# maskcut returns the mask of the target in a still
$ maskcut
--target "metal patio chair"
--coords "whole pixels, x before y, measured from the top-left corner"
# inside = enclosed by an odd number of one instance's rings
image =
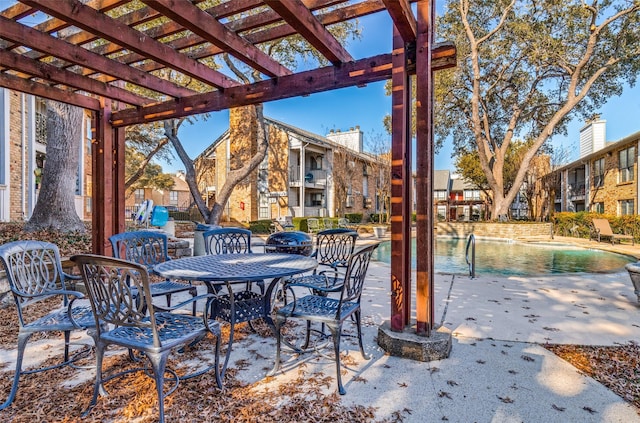
[[[112,245],[113,257],[121,259],[144,265],[150,273],[155,265],[172,259],[167,254],[168,246],[168,236],[162,233],[153,231],[131,231],[114,235],[109,238]],[[168,280],[153,282],[150,287],[152,297],[164,296],[166,300],[167,308],[171,308],[171,295],[183,292],[187,292],[193,297],[197,296],[197,288],[189,283]],[[192,303],[192,314],[196,315],[196,303]]]
[[[17,393],[20,376],[48,370],[71,364],[82,356],[78,353],[70,357],[70,335],[71,331],[95,327],[95,322],[89,304],[77,304],[74,300],[84,298],[83,294],[72,289],[68,280],[78,279],[63,272],[58,247],[52,243],[37,241],[14,241],[0,246],[0,261],[4,267],[11,292],[15,301],[19,326],[16,365],[12,387],[7,400],[0,407],[0,411],[11,404]],[[60,364],[29,370],[22,370],[24,352],[28,341],[34,333],[47,333],[62,331],[64,335],[64,358]],[[40,310],[42,317],[30,319],[27,310]],[[60,303],[53,305],[45,300],[56,297],[60,298]]]
[[[180,381],[200,375],[214,368],[217,387],[223,387],[219,372],[220,328],[218,321],[210,320],[208,310],[214,297],[211,293],[194,297],[177,306],[178,308],[191,302],[206,299],[205,311],[201,317],[155,310],[152,300],[151,286],[146,267],[132,262],[108,257],[84,254],[74,256],[70,259],[80,267],[91,304],[96,327],[95,339],[96,347],[96,376],[93,395],[90,403],[83,416],[87,415],[96,404],[98,395],[108,395],[102,383],[131,371],[127,370],[106,376],[103,371],[103,361],[105,350],[110,344],[141,352],[151,365],[152,372],[147,368],[135,369],[146,372],[154,377],[158,397],[159,421],[164,423],[164,397],[175,391]],[[185,376],[178,376],[176,372],[166,368],[167,358],[171,351],[187,346],[204,337],[208,332],[216,337],[214,365]],[[166,395],[163,391],[165,372],[172,373],[175,384]]]
[[[233,293],[233,305],[230,293],[218,295],[213,306],[214,316],[230,323],[233,331],[234,324],[247,321],[251,329],[256,331],[250,322],[259,316],[260,307],[256,305],[262,304],[264,292],[264,281],[255,282],[260,289],[260,293],[252,291],[252,282],[247,282],[246,288],[242,291]],[[252,253],[251,246],[251,231],[243,228],[216,228],[203,233],[206,254],[245,254]]]
[[[204,232],[203,235],[206,254],[221,254],[244,253],[251,253],[251,238],[252,234],[250,230],[239,228],[215,228]]]
[[[288,279],[285,283],[285,288],[291,288],[297,286],[309,288],[316,295],[326,295],[330,292],[336,292],[340,290],[344,278],[339,269],[343,269],[347,267],[350,258],[355,248],[356,240],[358,236],[357,232],[344,228],[337,228],[320,231],[317,235],[315,248],[310,257],[316,258],[320,267],[320,271],[315,271],[311,274]]]
[[[288,319],[300,319],[306,321],[306,336],[304,349],[308,346],[312,322],[319,322],[328,327],[332,335],[337,374],[338,391],[343,396],[346,392],[341,382],[340,361],[340,344],[342,333],[342,328],[344,321],[352,317],[356,325],[358,341],[361,354],[366,359],[370,358],[364,351],[362,339],[360,300],[367,272],[371,257],[378,244],[373,244],[362,249],[351,255],[340,291],[339,298],[311,294],[291,302],[276,310],[274,320],[276,335],[276,357],[274,367],[269,374],[274,375],[280,368],[281,347],[283,342],[281,329]]]

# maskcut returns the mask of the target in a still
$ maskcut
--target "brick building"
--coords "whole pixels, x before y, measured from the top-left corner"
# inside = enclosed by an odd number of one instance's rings
[[[585,125],[580,132],[580,158],[554,171],[556,183],[554,191],[554,203],[556,211],[588,211],[620,216],[638,214],[639,180],[638,156],[640,137],[640,131],[615,142],[606,142],[606,121],[596,117]]]
[[[0,87],[0,222],[28,220],[35,206],[39,185],[46,156],[46,108],[44,99],[10,90]],[[87,114],[84,119],[79,144],[80,151],[75,198],[75,208],[79,217],[84,220],[91,220],[91,171],[91,117]]]
[[[174,184],[170,190],[162,190],[151,188],[138,188],[127,193],[125,200],[125,205],[126,209],[129,213],[137,211],[142,202],[151,199],[155,205],[163,206],[179,210],[185,210],[190,206],[192,197],[185,179],[184,171],[179,171],[172,177]]]
[[[350,213],[361,213],[365,217],[380,210],[384,202],[376,197],[376,186],[379,180],[374,173],[379,167],[376,157],[363,151],[363,134],[359,127],[351,128],[347,131],[331,131],[327,136],[321,136],[270,118],[265,117],[266,129],[269,139],[269,147],[266,158],[255,172],[235,188],[228,202],[223,219],[242,222],[264,219],[275,219],[287,216],[300,217],[335,217]],[[245,109],[231,109],[230,114],[230,128],[217,139],[195,160],[201,192],[205,193],[207,201],[214,201],[217,187],[222,187],[229,171],[237,168],[256,151],[256,122],[249,117]]]

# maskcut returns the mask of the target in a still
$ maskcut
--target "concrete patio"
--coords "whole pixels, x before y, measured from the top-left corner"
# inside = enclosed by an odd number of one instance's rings
[[[347,394],[339,399],[344,404],[376,407],[375,420],[418,422],[640,422],[638,410],[608,389],[544,348],[544,344],[617,345],[640,340],[640,325],[636,321],[639,309],[628,274],[624,271],[610,274],[576,274],[520,278],[484,276],[472,279],[467,276],[437,274],[435,278],[436,322],[453,333],[453,347],[450,357],[441,361],[419,362],[386,355],[376,342],[378,326],[390,317],[389,266],[375,261],[371,266],[362,300],[365,349],[373,357],[368,361],[361,358],[356,343],[343,337],[343,349],[350,357],[344,360],[343,377]],[[230,366],[239,369],[236,377],[260,390],[271,390],[298,377],[300,371],[326,375],[331,383],[324,389],[328,395],[336,391],[334,362],[328,358],[310,354],[303,357],[285,355],[282,371],[272,378],[265,377],[273,364],[275,345],[273,338],[250,335],[234,344]],[[27,362],[33,363],[59,351],[46,345],[59,341],[43,340],[28,347]],[[8,377],[15,351],[0,351],[0,360],[9,365],[1,370]],[[92,379],[92,370],[77,372],[76,382]],[[207,415],[193,416],[194,421],[208,421]],[[263,358],[256,361],[256,351]],[[363,242],[374,241],[364,237]]]

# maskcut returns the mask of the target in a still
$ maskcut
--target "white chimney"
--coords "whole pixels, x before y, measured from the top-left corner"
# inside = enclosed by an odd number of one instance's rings
[[[580,131],[580,158],[584,157],[603,148],[606,143],[606,120],[602,120],[598,114],[593,119],[589,120]]]
[[[363,152],[363,133],[358,125],[354,128],[351,128],[347,131],[342,132],[338,130],[334,133],[331,132],[325,136],[332,141],[342,145],[352,150],[359,152]]]

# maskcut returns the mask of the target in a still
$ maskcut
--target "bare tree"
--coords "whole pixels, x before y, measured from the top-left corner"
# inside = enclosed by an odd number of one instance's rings
[[[567,1],[490,0],[481,1],[460,0],[448,2],[446,11],[438,22],[438,32],[441,37],[455,42],[458,53],[458,66],[454,71],[438,73],[436,85],[436,130],[441,140],[451,135],[458,151],[475,150],[493,196],[492,215],[494,219],[506,214],[521,186],[531,162],[552,135],[566,132],[566,124],[576,115],[585,118],[592,115],[611,96],[620,94],[625,83],[634,86],[640,67],[640,34],[637,29],[640,4],[637,0]],[[506,185],[505,171],[506,159],[511,143],[518,138],[531,141],[511,186]]]
[[[353,150],[341,145],[337,145],[333,151],[332,171],[331,172],[334,187],[336,206],[336,211],[338,216],[344,216],[348,195],[354,195],[352,182],[356,176],[356,156]]]
[[[376,188],[376,197],[378,204],[376,212],[379,213],[379,223],[389,222],[390,218],[391,178],[391,142],[389,136],[381,133],[373,134],[368,138],[368,150],[373,154],[371,166]]]

